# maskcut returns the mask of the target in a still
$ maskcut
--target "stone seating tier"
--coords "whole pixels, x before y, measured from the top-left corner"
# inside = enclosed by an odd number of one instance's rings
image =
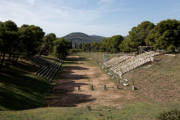
[[[159,53],[157,52],[149,51],[151,52],[146,52],[136,56],[126,57],[127,58],[126,60],[124,56],[123,56],[125,60],[121,61],[122,60],[120,57],[119,59],[121,59],[121,60],[116,59],[118,58],[114,59],[114,60],[118,60],[119,61],[117,62],[112,62],[113,60],[110,61],[107,61],[106,64],[107,66],[111,66],[110,70],[119,75],[120,77],[121,78],[123,74],[124,74],[145,64],[149,62],[155,61],[154,60],[154,58],[153,57],[157,55],[159,55]],[[110,64],[112,63],[112,65],[108,65]]]
[[[60,61],[57,63],[53,63],[49,61],[48,61],[45,59],[41,57],[36,57],[38,56],[34,57],[33,56],[32,60],[34,63],[35,64],[38,66],[39,66],[39,68],[36,73],[37,76],[43,77],[48,79],[50,83],[51,81],[52,83],[52,81],[57,73],[61,68],[62,71],[61,66],[62,68],[62,62],[64,61]]]

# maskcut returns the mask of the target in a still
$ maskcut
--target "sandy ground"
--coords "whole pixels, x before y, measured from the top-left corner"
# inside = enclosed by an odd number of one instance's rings
[[[51,95],[47,98],[48,106],[59,107],[59,106],[68,107],[84,107],[91,106],[95,107],[102,106],[108,106],[121,108],[122,104],[123,104],[136,98],[133,92],[125,90],[117,89],[117,86],[110,80],[109,76],[104,73],[98,66],[91,66],[87,65],[85,60],[80,60],[79,62],[80,57],[78,56],[70,56],[69,58],[74,60],[75,62],[71,64],[64,68],[63,72],[59,76],[61,79],[56,80],[56,84],[53,88]],[[107,90],[103,89],[105,84],[107,86]],[[90,89],[93,84],[94,90]],[[77,89],[80,88],[80,90]]]

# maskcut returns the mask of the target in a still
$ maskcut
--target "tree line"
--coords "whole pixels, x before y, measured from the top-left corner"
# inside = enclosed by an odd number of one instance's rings
[[[38,27],[40,26],[31,25],[27,25],[25,24],[20,27],[17,26],[16,23],[10,20],[4,22],[0,22],[0,68],[2,67],[5,62],[6,61],[14,63],[14,62],[17,63],[19,57],[22,57],[29,58],[35,55],[42,55],[42,54],[46,55],[51,54],[51,53],[55,55],[60,59],[64,59],[67,54],[67,52],[71,45],[70,44],[70,43],[63,39],[57,38],[56,39],[56,35],[53,33],[52,33],[45,35],[45,33],[42,28]]]
[[[161,21],[156,25],[153,23],[149,21],[144,21],[135,27],[134,27],[131,29],[126,37],[121,36],[123,35],[118,35],[107,38],[106,38],[100,43],[95,42],[84,44],[82,45],[82,49],[85,51],[98,51],[114,53],[119,52],[134,52],[138,51],[138,47],[141,46],[150,46],[152,49],[157,50],[164,50],[170,52],[174,52],[179,49],[180,45],[180,21],[172,19],[167,19],[169,20],[165,20]]]
[[[27,25],[25,24],[20,27],[17,26],[15,22],[9,20],[4,22],[0,22],[0,69],[3,65],[5,61],[17,62],[19,57],[24,57],[28,58],[35,55],[47,55],[51,54],[54,55],[60,59],[64,59],[67,56],[68,52],[72,47],[71,43],[62,38],[57,38],[54,33],[46,34],[41,27],[33,25]],[[105,39],[100,42],[95,42],[78,45],[84,51],[98,51],[114,53],[119,52],[133,52],[137,51],[139,46],[149,46],[156,50],[165,50],[170,52],[174,52],[179,49],[180,45],[180,21],[173,19],[170,19],[161,21],[156,25],[149,21],[144,21],[135,27],[130,30],[128,35],[125,37],[121,35],[116,35]]]

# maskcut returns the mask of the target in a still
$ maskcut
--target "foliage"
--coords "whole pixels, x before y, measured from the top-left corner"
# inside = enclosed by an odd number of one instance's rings
[[[162,21],[156,25],[156,26],[151,32],[147,38],[146,41],[147,45],[153,46],[156,49],[162,49],[167,50],[171,52],[175,51],[175,49],[177,49],[180,45],[180,21],[174,20],[169,20],[171,19]]]
[[[39,53],[40,47],[42,43],[42,39],[44,35],[44,33],[42,29],[40,27],[32,25],[22,25],[19,29],[18,26],[13,21],[9,20],[8,21],[2,22],[0,22],[0,62],[0,68],[1,68],[6,60],[17,63],[19,56],[23,56],[23,57],[35,55],[35,54]],[[8,58],[6,57],[7,55],[8,57]]]
[[[123,36],[119,35],[115,35],[117,36],[113,36],[110,38],[106,38],[102,41],[101,46],[102,51],[108,52],[115,53],[120,51],[119,46],[124,39]]]
[[[152,23],[148,21],[145,21],[143,22],[136,27],[133,27],[129,33],[128,37],[125,39],[126,40],[121,43],[123,44],[119,46],[122,51],[137,51],[138,46],[144,46],[146,45],[145,40],[146,38],[154,27],[155,25]]]
[[[125,52],[135,51],[133,49],[133,48],[130,47],[131,41],[130,43],[130,38],[129,40],[127,36],[121,43],[119,46],[120,50],[120,51]]]
[[[91,51],[95,52],[100,50],[100,43],[98,42],[94,42],[96,41],[92,42],[90,45],[91,47]]]
[[[46,34],[48,35],[44,36],[43,40],[43,44],[41,48],[40,54],[43,54],[47,55],[51,53],[52,53],[54,44],[53,42],[56,40],[56,35],[53,33],[49,33],[51,34]]]
[[[2,22],[0,24],[0,50],[1,54],[0,55],[0,61],[1,59],[0,67],[0,69],[3,64],[5,60],[5,55],[8,54],[9,54],[10,57],[9,58],[10,60],[11,54],[14,54],[20,49],[17,47],[19,43],[17,31],[18,31],[18,27],[17,26],[14,22],[9,20],[10,21]]]
[[[65,59],[65,58],[68,54],[69,49],[73,48],[72,47],[70,42],[62,38],[60,38],[56,40],[55,43],[56,47],[55,45],[55,54],[57,58],[61,59]]]
[[[165,112],[161,113],[158,117],[158,120],[180,120],[180,111],[176,110],[171,110],[173,111]]]
[[[17,31],[18,29],[16,24],[12,21],[7,21],[3,23],[1,23],[0,33],[0,37],[2,42],[1,43],[1,52],[5,53],[9,53],[14,52],[17,48],[15,50],[14,45],[15,47],[18,43],[18,38]],[[8,46],[10,47],[7,47]]]
[[[86,51],[90,52],[91,50],[91,44],[89,43],[85,43],[87,44],[83,44],[82,47],[83,51],[85,51],[88,52]]]
[[[20,56],[27,57],[35,55],[40,53],[40,55],[43,54],[47,55],[51,53],[55,53],[60,58],[64,59],[68,52],[71,46],[82,49],[84,51],[91,51],[96,52],[100,51],[114,53],[121,52],[119,51],[126,52],[130,52],[137,51],[139,46],[152,46],[156,49],[161,49],[166,50],[170,52],[175,52],[180,46],[180,21],[169,19],[171,20],[166,20],[162,21],[155,26],[154,24],[148,21],[144,21],[137,26],[132,28],[127,37],[125,37],[118,35],[103,39],[102,42],[94,42],[101,38],[104,38],[99,36],[89,36],[85,34],[80,33],[76,33],[66,36],[65,38],[72,42],[72,46],[71,43],[61,39],[56,40],[56,34],[52,33],[45,35],[42,28],[34,25],[23,25],[19,28],[13,21],[0,22],[0,69],[3,65],[6,57],[6,55],[9,61],[17,61]],[[69,39],[73,36],[82,42],[77,43],[74,40],[76,39]],[[88,38],[86,42],[83,42],[86,38]],[[95,38],[93,43],[91,38]]]
[[[82,50],[85,51],[92,52],[96,52],[100,51],[107,52],[115,53],[120,51],[119,46],[121,42],[122,42],[124,38],[120,35],[115,35],[117,36],[113,36],[109,38],[104,38],[102,42],[100,43],[101,42],[97,42],[95,41],[90,43],[82,44]]]
[[[32,25],[28,26],[30,25],[24,25],[20,27],[18,33],[19,31],[19,38],[21,42],[22,51],[28,56],[31,56],[36,54],[39,53],[41,44],[42,44],[42,39],[45,33],[43,31],[40,27]]]
[[[82,49],[77,49],[73,48],[69,50],[69,54],[76,54],[80,52],[84,52],[83,51]]]
[[[93,42],[84,44],[82,44],[82,50],[84,51],[88,51],[88,52],[92,51],[95,52],[100,50],[100,45],[102,45],[98,42],[94,41]]]

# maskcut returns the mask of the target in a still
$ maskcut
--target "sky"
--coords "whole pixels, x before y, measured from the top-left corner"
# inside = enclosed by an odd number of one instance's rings
[[[152,22],[156,24],[161,21],[167,19],[175,19],[180,20],[180,0],[0,0],[0,21],[4,21],[11,20],[15,22],[19,27],[24,24],[35,25],[39,26],[43,29],[46,34],[51,33],[55,33],[59,37],[64,36],[72,32],[82,32],[91,35],[99,35],[107,37],[114,35],[121,35],[126,36],[132,27],[136,26],[143,21],[147,20]]]

